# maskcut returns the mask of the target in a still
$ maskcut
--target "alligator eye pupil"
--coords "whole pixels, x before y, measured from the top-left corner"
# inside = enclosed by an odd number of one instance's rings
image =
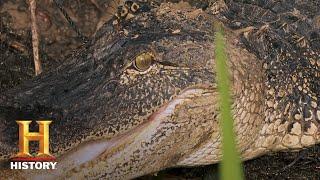
[[[138,55],[135,59],[134,64],[135,68],[139,71],[145,71],[149,69],[152,64],[154,58],[152,54],[150,53],[145,53]]]

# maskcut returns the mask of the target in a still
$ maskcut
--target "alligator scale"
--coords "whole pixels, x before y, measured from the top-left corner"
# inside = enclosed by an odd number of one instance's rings
[[[202,9],[184,3],[180,4],[143,1],[126,1],[111,19],[96,33],[94,38],[58,67],[18,86],[0,94],[0,165],[5,166],[9,158],[18,152],[18,129],[15,119],[49,119],[53,121],[50,127],[50,150],[58,159],[57,169],[50,172],[0,170],[2,177],[50,179],[130,179],[172,167],[194,166],[218,163],[221,158],[221,139],[218,121],[217,87],[215,78],[214,35],[213,23],[218,20],[225,24],[225,37],[232,83],[233,111],[238,148],[244,161],[270,152],[284,150],[295,150],[314,145],[320,142],[320,74],[319,13],[308,14],[299,9],[302,5],[294,1],[291,9],[282,9],[272,1],[269,6],[255,5],[233,2],[212,1],[207,7]]]

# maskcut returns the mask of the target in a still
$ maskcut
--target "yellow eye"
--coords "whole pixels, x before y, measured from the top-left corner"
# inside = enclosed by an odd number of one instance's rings
[[[154,58],[153,54],[149,53],[143,53],[139,55],[135,58],[134,64],[133,62],[135,68],[139,71],[144,71],[148,70],[151,66],[154,59]]]

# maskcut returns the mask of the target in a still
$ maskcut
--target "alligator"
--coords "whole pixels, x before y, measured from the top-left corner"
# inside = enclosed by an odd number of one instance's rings
[[[251,159],[275,151],[294,151],[320,143],[320,74],[319,17],[299,10],[302,5],[294,0],[290,9],[284,9],[276,2],[270,1],[269,5],[253,5],[234,1],[230,2],[216,1],[203,10],[186,4],[161,3],[146,1],[126,1],[116,13],[95,35],[92,40],[79,49],[61,65],[14,88],[0,94],[0,153],[1,177],[28,179],[131,179],[168,168],[204,165],[218,163],[221,159],[221,133],[219,129],[219,111],[217,95],[217,85],[215,77],[214,40],[215,31],[213,25],[218,21],[224,24],[224,32],[232,89],[234,126],[238,150],[243,160]],[[8,170],[8,160],[18,152],[18,132],[17,119],[51,119],[50,132],[50,151],[57,159],[57,169],[49,171]],[[36,152],[37,144],[31,144],[31,148]],[[33,124],[30,131],[37,131],[37,127]]]

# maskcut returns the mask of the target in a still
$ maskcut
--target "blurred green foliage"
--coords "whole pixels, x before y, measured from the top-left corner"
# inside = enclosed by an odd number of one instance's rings
[[[222,150],[223,154],[222,161],[220,165],[220,176],[222,180],[243,180],[243,175],[241,161],[238,153],[236,147],[235,138],[235,134],[233,128],[233,122],[231,110],[231,101],[232,103],[230,92],[230,82],[229,73],[227,65],[227,61],[226,46],[223,27],[219,22],[215,22],[214,28],[215,32],[215,54],[216,70],[219,96],[220,114],[220,118],[219,120],[220,124],[220,128],[222,131]]]

